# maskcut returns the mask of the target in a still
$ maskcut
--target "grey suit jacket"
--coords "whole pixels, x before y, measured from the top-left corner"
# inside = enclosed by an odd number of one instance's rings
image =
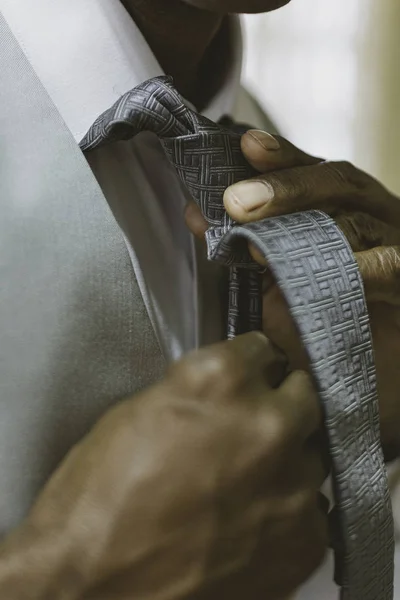
[[[124,397],[134,393],[162,377],[165,363],[142,298],[123,235],[84,157],[0,14],[0,211],[0,538],[23,518],[43,484],[65,454],[109,407]],[[238,102],[240,118],[264,128],[271,126],[248,95],[243,90]],[[217,286],[208,284],[202,304],[216,300]],[[219,277],[201,258],[200,273],[205,277]],[[206,327],[203,341],[207,342]]]

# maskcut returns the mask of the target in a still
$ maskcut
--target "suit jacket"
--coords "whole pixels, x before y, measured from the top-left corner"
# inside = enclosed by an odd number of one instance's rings
[[[0,13],[0,69],[2,82],[0,93],[0,332],[0,537],[23,518],[43,484],[65,454],[106,410],[121,399],[162,378],[165,362],[145,306],[122,233],[84,157]],[[238,103],[237,117],[261,128],[272,127],[249,95],[242,89]],[[200,255],[200,277],[213,278],[215,284],[204,287],[203,308],[218,295],[218,274]]]

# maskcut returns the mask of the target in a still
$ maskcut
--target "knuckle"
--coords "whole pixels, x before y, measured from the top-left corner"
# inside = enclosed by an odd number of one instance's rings
[[[335,217],[336,226],[337,225],[345,236],[353,251],[359,251],[363,249],[360,245],[360,233],[355,223],[355,219],[353,217],[346,214],[340,214]]]
[[[175,365],[171,370],[171,375],[176,383],[178,384],[184,393],[189,393],[199,398],[203,398],[215,395],[222,397],[234,392],[238,386],[238,383],[243,376],[243,365],[229,352],[225,349],[219,348],[217,349],[205,349],[191,354]]]
[[[316,492],[307,487],[296,491],[287,498],[285,504],[285,512],[289,518],[290,518],[295,522],[305,523],[306,519],[310,512],[316,505]]]
[[[371,181],[365,174],[351,163],[347,161],[331,161],[333,162],[326,163],[334,180],[339,185],[341,189],[345,186],[348,191],[353,195],[358,196],[362,196],[367,192]]]
[[[349,183],[348,172],[348,167],[346,162],[342,161],[338,161],[336,162],[331,162],[325,163],[325,169],[324,176],[330,182],[331,193],[336,193],[336,192],[348,187]]]
[[[344,179],[351,179],[355,177],[358,171],[354,165],[348,161],[343,160],[339,161],[333,161],[329,163],[332,167],[338,174],[338,175]]]
[[[365,179],[363,176],[363,172],[358,169],[351,163],[347,161],[333,161],[328,163],[332,171],[337,177],[340,181],[345,182],[348,184],[352,184],[355,187],[359,187],[363,183],[365,183]]]
[[[309,193],[312,184],[309,179],[310,178],[304,176],[300,167],[295,167],[279,174],[274,174],[271,178],[274,187],[280,197],[285,197],[289,199],[305,198]]]
[[[297,370],[292,372],[291,377],[291,386],[293,394],[295,394],[302,406],[310,410],[314,408],[316,409],[318,404],[318,397],[312,376],[304,370]]]
[[[346,172],[347,174],[347,165],[346,161],[327,161],[324,165],[325,174],[329,174],[331,178],[336,179],[342,182],[347,182]]]
[[[350,213],[344,213],[338,214],[335,218],[336,223],[345,235],[354,252],[359,252],[383,245],[387,232],[387,228],[384,224],[368,214],[363,212],[354,211]],[[363,194],[359,189],[356,193],[357,197],[364,202]]]
[[[233,380],[232,374],[237,373],[236,369],[240,367],[228,352],[222,351],[213,356],[211,356],[205,361],[204,368],[208,381],[214,385],[228,382]]]
[[[281,453],[283,449],[287,446],[291,438],[290,431],[285,413],[276,406],[270,407],[265,417],[262,428],[260,432],[264,440],[265,452],[269,455],[276,453]]]
[[[299,387],[299,391],[301,391],[303,397],[307,399],[313,400],[317,400],[317,395],[313,380],[311,375],[305,371],[299,370],[294,372],[297,378],[297,384]]]
[[[196,393],[197,388],[202,385],[202,381],[204,376],[200,366],[190,354],[188,356],[170,367],[168,371],[168,379],[174,384],[176,388],[179,388],[183,391],[192,393]]]

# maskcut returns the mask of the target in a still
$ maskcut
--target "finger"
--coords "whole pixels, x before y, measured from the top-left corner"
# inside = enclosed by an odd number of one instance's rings
[[[295,371],[287,377],[282,385],[272,393],[267,390],[259,397],[257,416],[257,426],[259,434],[265,442],[265,458],[270,461],[271,455],[275,457],[275,462],[270,466],[282,468],[282,461],[290,459],[292,464],[295,456],[298,466],[289,479],[289,483],[294,481],[303,480],[305,476],[303,468],[304,448],[305,443],[321,428],[322,416],[317,396],[310,378],[304,371]]]
[[[304,442],[319,431],[322,423],[322,414],[319,400],[311,377],[305,371],[293,371],[285,380],[277,391],[280,404],[285,416],[285,420],[289,435],[295,438],[299,441]]]
[[[238,391],[246,389],[249,384],[264,391],[275,387],[277,375],[286,371],[286,359],[261,332],[251,332],[237,337],[233,340],[224,342],[189,353],[181,360],[169,369],[170,378],[183,389],[189,389],[198,396],[209,395],[210,390],[218,391],[222,397],[239,397]]]
[[[184,214],[186,224],[191,232],[198,238],[204,241],[204,237],[206,232],[208,228],[208,225],[200,210],[200,209],[194,201],[190,201],[186,206]]]
[[[396,305],[400,305],[400,246],[382,247],[383,246],[360,252],[355,254],[363,280],[367,300],[371,302],[384,302]]]
[[[262,175],[254,179],[235,184],[226,190],[224,197],[225,208],[231,217],[237,221],[242,223],[255,221],[274,216],[312,209],[320,209],[334,215],[344,204],[347,210],[358,209],[368,211],[376,208],[375,204],[366,202],[366,195],[361,192],[366,184],[362,177],[368,177],[347,163],[324,162],[314,165],[276,171]]]
[[[287,361],[285,356],[269,339],[259,332],[253,332],[236,337],[228,343],[221,344],[221,350],[228,351],[237,365],[238,371],[245,371],[249,379],[256,383],[255,379],[258,375],[258,380],[262,385],[266,384],[268,388],[274,388],[281,383],[284,377],[287,366]]]
[[[400,242],[400,230],[364,212],[343,212],[335,216],[335,222],[345,235],[354,252],[359,252],[382,246],[398,246]]]
[[[297,326],[290,313],[287,302],[278,285],[271,285],[267,291],[263,293],[263,304],[262,329],[265,334],[277,347],[283,351],[288,360],[289,365],[292,370],[308,370],[309,366],[309,361],[307,353],[301,341]]]
[[[270,345],[274,354],[274,358],[267,365],[263,372],[263,376],[262,383],[266,383],[269,388],[274,389],[278,388],[285,378],[287,374],[288,368],[288,364],[287,359],[284,353],[275,345],[271,341]]]
[[[186,225],[193,235],[201,241],[205,243],[205,234],[208,228],[208,225],[199,208],[194,201],[190,201],[186,206],[184,216]],[[262,266],[266,266],[267,262],[262,253],[254,246],[250,243],[249,248],[250,253],[255,261]]]
[[[262,173],[273,170],[285,169],[290,167],[310,165],[318,163],[322,161],[322,159],[312,156],[300,150],[288,141],[280,136],[273,136],[267,132],[256,130],[250,130],[242,136],[241,143],[241,148],[244,155],[251,166]]]
[[[320,439],[318,439],[318,435],[322,428],[320,430],[310,438],[309,437],[304,446],[304,461],[303,461],[305,472],[306,481],[312,486],[319,490],[325,481],[329,474],[330,468],[330,461],[326,459],[329,458],[327,443],[322,444]]]

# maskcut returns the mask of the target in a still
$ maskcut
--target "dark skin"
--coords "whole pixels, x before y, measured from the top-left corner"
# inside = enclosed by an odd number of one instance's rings
[[[226,191],[224,198],[225,208],[234,220],[245,223],[302,210],[319,209],[333,216],[347,238],[355,254],[363,280],[369,311],[374,345],[380,403],[381,437],[386,460],[390,461],[400,455],[400,404],[399,400],[400,378],[399,356],[400,346],[400,199],[367,174],[348,163],[324,161],[303,152],[285,140],[259,131],[250,131],[242,137],[242,150],[247,159],[260,174],[254,180],[237,184]],[[292,368],[307,368],[307,357],[280,291],[269,275],[264,296],[263,331],[288,357]],[[207,225],[194,203],[187,208],[187,221],[189,226],[199,237],[203,237]],[[259,254],[252,250],[255,259],[265,265]]]
[[[327,544],[326,507],[321,507],[317,492],[326,476],[319,447],[314,441],[322,423],[319,404],[309,375],[299,371],[286,377],[286,361],[263,335],[254,333],[190,354],[171,369],[162,382],[121,403],[103,417],[90,433],[70,452],[44,488],[26,519],[0,546],[0,597],[9,600],[144,600],[217,600],[224,599],[281,600],[303,582],[322,561]],[[209,60],[215,59],[220,37],[225,35],[223,11],[276,9],[282,2],[246,0],[196,0],[197,7],[177,0],[124,0],[125,5],[141,29],[166,72],[174,76],[180,91],[201,107],[221,80],[212,83],[203,75]]]
[[[262,334],[252,333],[191,353],[171,368],[164,380],[114,407],[68,455],[47,484],[24,523],[0,546],[0,599],[9,600],[219,600],[224,597],[233,600],[283,600],[317,568],[323,558],[327,544],[327,519],[316,495],[325,475],[319,449],[313,440],[321,422],[320,406],[310,378],[303,371],[286,376],[286,361]]]
[[[122,2],[139,27],[166,74],[173,76],[175,84],[182,95],[190,101],[200,110],[204,108],[222,83],[229,54],[229,29],[225,17],[228,12],[265,12],[283,6],[289,0],[122,0]]]

